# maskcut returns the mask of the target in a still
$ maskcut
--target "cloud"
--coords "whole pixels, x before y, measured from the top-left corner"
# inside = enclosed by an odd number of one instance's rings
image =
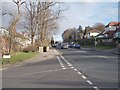
[[[61,28],[60,26],[59,36],[61,32],[61,35],[63,31],[68,28],[74,27],[78,28],[79,25],[82,25],[84,29],[85,26],[90,26],[94,25],[94,24],[99,22],[105,24],[105,25],[112,21],[118,21],[118,3],[114,2],[97,2],[93,3],[85,2],[74,2],[70,3],[67,3],[70,7],[67,11],[62,14],[66,17],[66,19],[60,22],[60,24]]]

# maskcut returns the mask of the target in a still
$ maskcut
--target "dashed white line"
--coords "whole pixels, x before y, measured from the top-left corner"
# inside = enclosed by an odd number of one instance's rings
[[[80,75],[82,75],[82,77],[82,78],[86,80],[87,78],[87,77],[83,75],[82,74],[82,73],[78,71],[75,67],[73,67],[71,63],[68,62],[70,61],[68,61],[61,55],[60,54],[61,57],[67,64],[69,66],[72,68],[74,68],[74,70]],[[93,83],[89,80],[86,81],[86,82],[91,85],[93,85]],[[99,88],[95,86],[93,87],[95,90],[99,90]],[[98,56],[98,57],[107,58],[107,57],[102,56]]]
[[[82,77],[83,79],[87,79],[83,74]]]
[[[91,85],[94,84],[89,80],[86,81]]]
[[[99,90],[99,88],[95,86],[96,87],[92,87],[96,90]]]
[[[79,74],[83,74],[81,72],[77,72]]]
[[[61,54],[61,58],[68,64],[69,63],[70,64]]]
[[[76,67],[74,70],[77,71]]]
[[[70,67],[73,68],[75,67]]]
[[[63,68],[63,70],[64,70],[68,68]]]
[[[60,66],[63,68],[61,69],[66,69],[65,66],[58,56],[57,55],[58,62],[59,60]]]
[[[69,66],[72,66],[72,64],[69,64]]]

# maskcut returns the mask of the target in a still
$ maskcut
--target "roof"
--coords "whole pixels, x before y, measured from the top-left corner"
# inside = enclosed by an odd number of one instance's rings
[[[111,22],[106,26],[119,26],[120,24],[120,22]]]
[[[92,33],[101,33],[101,31],[94,29],[88,32]]]

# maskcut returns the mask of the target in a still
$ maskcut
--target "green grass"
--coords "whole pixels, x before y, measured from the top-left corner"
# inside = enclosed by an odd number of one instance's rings
[[[10,59],[2,59],[2,64],[9,64],[7,63],[12,64],[13,64],[17,62],[22,62],[22,61],[30,59],[36,56],[38,54],[35,52],[30,52],[28,53],[22,53],[12,54]],[[1,63],[1,59],[0,61]]]
[[[96,46],[97,49],[105,50],[110,49],[116,48],[113,46]]]

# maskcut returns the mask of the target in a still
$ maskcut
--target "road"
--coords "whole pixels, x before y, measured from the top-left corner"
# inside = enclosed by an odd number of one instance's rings
[[[115,54],[113,54],[108,51],[100,51],[85,49],[84,48],[79,50],[70,48],[71,49],[66,49],[56,50],[61,53],[63,53],[62,54],[48,60],[43,61],[39,62],[29,63],[10,68],[2,71],[2,84],[3,88],[90,88],[87,90],[103,90],[100,88],[114,88],[113,90],[118,87],[118,56]],[[107,90],[109,89],[104,89]]]

